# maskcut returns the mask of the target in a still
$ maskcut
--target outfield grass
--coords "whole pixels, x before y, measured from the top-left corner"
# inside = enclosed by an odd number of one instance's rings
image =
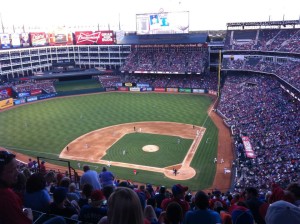
[[[98,81],[94,79],[87,79],[85,80],[75,80],[59,82],[54,83],[56,91],[59,92],[71,91],[78,90],[91,89],[100,87],[100,85]]]
[[[17,108],[0,113],[0,145],[23,153],[32,156],[46,156],[52,158],[58,158],[59,153],[65,146],[76,138],[86,133],[103,127],[125,123],[144,121],[166,121],[192,124],[206,127],[206,131],[202,141],[191,165],[196,169],[197,174],[192,180],[182,181],[176,181],[189,186],[195,190],[209,187],[212,183],[215,173],[216,168],[212,161],[217,152],[217,144],[218,134],[217,129],[211,120],[207,116],[207,110],[211,102],[210,98],[202,95],[186,94],[135,93],[123,93],[115,92],[109,93],[77,96],[65,98],[61,98],[24,105]],[[110,168],[119,178],[130,179],[141,182],[157,184],[163,184],[170,187],[175,182],[165,177],[161,174],[145,171],[140,172],[139,175],[134,176],[131,169],[112,167]],[[77,167],[77,161],[72,161],[73,166]],[[136,162],[142,159],[139,157],[135,157]],[[172,160],[168,157],[161,159],[168,160]]]

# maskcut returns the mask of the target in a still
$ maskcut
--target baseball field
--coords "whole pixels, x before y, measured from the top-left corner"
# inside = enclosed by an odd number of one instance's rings
[[[78,164],[90,164],[92,168],[100,172],[103,165],[110,165],[110,169],[118,178],[157,185],[170,186],[178,182],[189,186],[191,190],[206,189],[212,187],[217,171],[217,166],[213,161],[218,155],[218,147],[220,148],[218,129],[208,114],[210,106],[214,103],[213,98],[204,95],[188,94],[134,93],[127,93],[113,92],[106,93],[57,98],[26,105],[18,106],[0,113],[0,146],[13,150],[32,157],[37,156],[52,158],[70,159],[73,167],[79,169]],[[178,177],[173,176],[173,167],[179,170]],[[137,170],[137,174],[133,174],[133,170]]]

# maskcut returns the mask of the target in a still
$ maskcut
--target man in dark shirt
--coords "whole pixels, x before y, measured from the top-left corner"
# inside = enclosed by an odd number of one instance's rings
[[[22,203],[21,199],[11,188],[12,185],[17,182],[18,171],[17,170],[17,162],[15,158],[15,155],[10,153],[6,151],[0,151],[0,224],[17,224],[21,223],[24,224],[28,224],[32,223],[32,218],[33,220],[32,213],[29,209],[25,210],[28,212],[23,212]]]
[[[258,192],[256,188],[252,187],[249,187],[245,189],[245,194],[246,200],[245,202],[248,207],[251,211],[253,215],[254,219],[257,224],[264,224],[266,223],[264,219],[260,213],[260,207],[265,203],[258,199]]]
[[[91,203],[82,207],[80,212],[79,219],[81,221],[84,223],[98,223],[101,218],[107,215],[107,209],[106,200],[101,190],[94,190],[91,195]]]

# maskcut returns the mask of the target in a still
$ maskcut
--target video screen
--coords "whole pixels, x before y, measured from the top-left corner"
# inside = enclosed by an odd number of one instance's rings
[[[138,35],[157,34],[171,34],[188,33],[189,31],[189,12],[185,11],[183,12],[165,12],[159,13],[137,14],[136,17],[136,21],[137,33]]]

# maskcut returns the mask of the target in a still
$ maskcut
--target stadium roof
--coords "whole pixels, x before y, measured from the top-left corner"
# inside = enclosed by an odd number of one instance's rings
[[[273,21],[253,22],[243,22],[227,23],[227,30],[228,28],[239,27],[269,27],[276,26],[276,28],[283,26],[282,27],[290,26],[295,27],[298,25],[300,25],[300,19],[298,20],[291,20]]]
[[[120,40],[119,40],[117,44],[135,45],[141,45],[148,44],[146,45],[157,44],[202,44],[207,42],[208,40],[208,34],[206,33],[198,33],[194,34],[166,34],[146,35],[127,34]]]

